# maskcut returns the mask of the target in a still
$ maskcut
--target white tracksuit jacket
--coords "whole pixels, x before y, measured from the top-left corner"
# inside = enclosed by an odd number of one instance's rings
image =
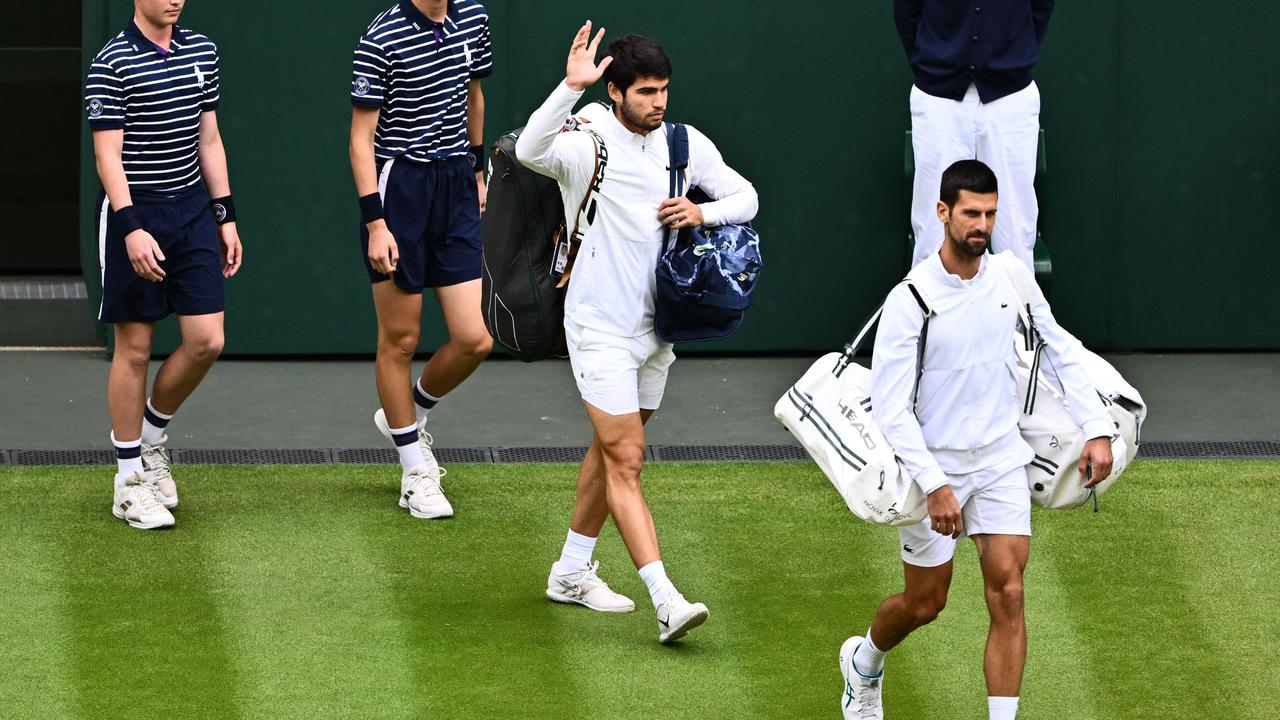
[[[913,414],[911,393],[915,382],[918,340],[923,321],[922,312],[904,283],[892,289],[885,302],[873,350],[872,401],[874,414],[886,438],[922,490],[927,494],[948,482],[947,476],[1002,466],[1011,470],[1032,460],[1033,451],[1021,438],[1017,425],[1022,406],[1015,380],[1016,356],[1012,337],[1017,321],[1018,297],[1005,276],[984,257],[978,274],[968,282],[946,271],[937,252],[912,269],[908,276],[923,292],[937,315],[930,320],[917,405]],[[1046,345],[1042,366],[1057,375],[1064,388],[1072,416],[1088,438],[1111,436],[1114,427],[1076,355],[1074,339],[1057,324],[1039,287],[1033,281],[1032,318]],[[1019,265],[1019,272],[1031,273]]]
[[[669,183],[667,135],[663,126],[643,136],[630,132],[603,105],[591,104],[577,117],[603,138],[609,159],[597,197],[597,212],[575,260],[566,300],[566,317],[581,326],[620,337],[634,337],[653,331],[655,272],[661,244],[670,231],[658,222],[658,206],[668,197]],[[582,95],[561,82],[528,122],[516,145],[516,154],[524,165],[559,182],[567,219],[572,225],[596,164],[593,139],[585,132],[563,132],[573,106]],[[710,139],[689,125],[689,161],[686,187],[699,186],[716,201],[700,205],[706,225],[741,223],[753,219],[759,203],[753,186],[725,163]]]

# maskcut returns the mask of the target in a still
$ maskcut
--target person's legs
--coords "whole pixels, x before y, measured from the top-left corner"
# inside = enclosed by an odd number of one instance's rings
[[[645,449],[643,422],[639,412],[614,415],[585,402],[586,410],[600,448],[601,463],[604,479],[605,501],[636,568],[640,569],[653,562],[661,560],[655,526],[641,488],[640,479]]]
[[[920,567],[904,563],[904,591],[885,599],[879,607],[872,623],[869,635],[875,647],[884,654],[896,647],[914,630],[933,621],[944,609],[952,577],[952,561],[933,567]]]
[[[403,290],[395,282],[375,282],[372,287],[378,323],[378,340],[375,364],[375,379],[381,407],[375,414],[375,423],[395,444],[402,469],[399,504],[415,518],[426,519],[451,517],[454,511],[440,488],[441,470],[429,454],[429,449],[420,438],[420,428],[416,419],[410,382],[411,364],[420,337],[421,294]]]
[[[935,620],[945,606],[952,578],[952,561],[957,541],[948,535],[941,535],[933,530],[930,519],[926,517],[922,522],[898,528],[904,571],[904,591],[882,601],[865,636],[852,636],[840,648],[839,663],[845,682],[841,698],[842,711],[846,718],[883,718],[881,694],[885,654],[897,646],[914,630]],[[963,509],[966,505],[973,488],[971,479],[964,475],[948,475],[951,488]]]
[[[172,417],[200,383],[219,356],[224,346],[224,312],[203,315],[178,317],[182,343],[164,362],[159,369],[153,385],[150,401],[155,410]]]
[[[388,424],[392,428],[401,428],[416,424],[410,381],[412,360],[419,343],[422,299],[421,293],[405,292],[393,282],[383,281],[371,285],[378,324],[375,376],[378,396]]]
[[[440,304],[448,335],[446,342],[435,351],[421,373],[419,384],[424,391],[438,400],[457,387],[470,376],[491,351],[493,341],[484,324],[481,308],[481,280],[476,280],[434,289]]]
[[[990,618],[989,632],[984,657],[984,669],[988,690],[991,720],[1011,720],[1015,717],[1026,655],[1027,637],[1023,611],[1023,577],[1030,549],[1030,498],[1025,467],[1019,466],[1007,472],[989,471],[979,481],[983,487],[971,497],[964,509],[967,530],[976,543],[984,579],[985,596]]]
[[[999,186],[999,210],[992,237],[992,250],[999,253],[1009,249],[1034,272],[1034,254],[1038,216],[1038,203],[1034,185],[1039,137],[1040,94],[1033,82],[1027,88],[981,107],[976,158],[987,164],[995,173]]]
[[[115,347],[108,379],[108,408],[112,426],[112,441],[116,449],[118,468],[113,485],[112,514],[136,528],[149,529],[173,526],[173,515],[160,503],[155,486],[147,477],[141,459],[141,429],[148,367],[155,324],[147,322],[117,322],[115,326]]]
[[[587,402],[585,406],[599,444],[605,482],[605,498],[609,512],[648,591],[658,616],[660,642],[666,643],[680,638],[705,621],[710,614],[704,604],[687,602],[667,576],[661,556],[653,518],[644,498],[640,480],[645,448],[643,422],[639,411],[615,416]]]
[[[597,538],[609,514],[609,508],[606,496],[606,481],[604,461],[599,437],[594,436],[579,470],[575,502],[570,527],[573,532],[586,537]],[[640,413],[640,421],[642,425],[648,422],[654,411],[642,409]]]
[[[595,546],[609,512],[604,456],[599,438],[594,436],[579,471],[575,501],[569,530],[559,558],[553,565],[548,581],[548,596],[554,601],[581,604],[595,610],[611,612],[628,612],[634,609],[634,603],[628,598],[611,590],[596,574],[598,564],[591,561]],[[640,421],[642,425],[653,415],[653,410],[640,410]]]
[[[151,396],[146,401],[142,431],[142,458],[149,480],[155,485],[158,500],[168,509],[178,506],[178,495],[165,445],[167,437],[164,431],[177,411],[203,379],[220,354],[224,344],[224,312],[196,315],[178,315],[181,344],[162,364],[153,383]]]
[[[1023,577],[1029,554],[1030,540],[1028,536],[982,534],[973,536],[978,548],[983,577],[986,602],[990,618],[990,626],[984,657],[984,671],[989,697],[996,700],[1012,701],[1012,707],[1016,712],[1016,699],[1019,695],[1026,657],[1027,635],[1024,616]]]
[[[147,375],[154,333],[154,322],[119,322],[114,325],[115,345],[108,377],[107,399],[113,437],[118,442],[130,442],[138,440],[141,435],[142,417],[146,394]]]
[[[910,219],[915,241],[911,265],[915,265],[936,251],[943,240],[943,228],[937,217],[936,206],[939,199],[942,172],[951,164],[962,159],[975,158],[976,114],[978,105],[976,90],[971,90],[964,100],[959,102],[929,95],[913,86],[910,95],[912,146],[915,165]]]
[[[842,712],[846,718],[883,718],[883,707],[881,695],[885,653],[897,646],[914,630],[934,620],[944,608],[952,577],[952,564],[949,551],[946,561],[934,566],[919,566],[904,562],[904,591],[884,600],[879,607],[866,637],[856,636],[847,639],[840,649],[839,664],[845,682],[841,698]],[[954,542],[948,537],[950,548],[954,550]]]
[[[435,288],[448,334],[446,343],[435,351],[420,377],[419,385],[429,398],[440,399],[465,381],[488,355],[492,347],[492,340],[485,326],[481,306],[481,278],[483,262],[479,205],[475,176],[469,163],[451,160],[431,164],[423,179],[428,193],[425,213],[428,220],[422,235],[425,257],[425,286]]]

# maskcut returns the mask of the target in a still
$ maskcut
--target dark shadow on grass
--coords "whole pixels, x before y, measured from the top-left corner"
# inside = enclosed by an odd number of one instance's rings
[[[110,471],[92,481],[50,486],[67,497],[44,506],[59,512],[29,520],[63,527],[58,535],[63,563],[60,576],[66,601],[62,609],[79,716],[87,718],[118,717],[162,717],[239,718],[234,702],[237,677],[227,650],[221,613],[216,598],[218,580],[210,574],[201,543],[207,528],[202,528],[199,514],[217,509],[201,507],[199,492],[186,492],[176,513],[178,527],[160,531],[135,530],[110,515]]]
[[[1040,561],[1052,563],[1060,577],[1068,605],[1056,611],[1068,613],[1079,630],[1077,638],[1088,657],[1087,667],[1062,669],[1073,674],[1084,674],[1098,693],[1098,707],[1110,717],[1145,717],[1160,718],[1211,717],[1229,720],[1240,716],[1231,695],[1230,670],[1225,667],[1215,638],[1209,635],[1187,587],[1198,570],[1179,562],[1180,554],[1169,546],[1200,541],[1204,525],[1199,514],[1185,512],[1181,503],[1161,498],[1158,488],[1139,493],[1131,489],[1123,499],[1117,492],[1099,516],[1079,510],[1070,517],[1057,518],[1053,552],[1042,553]]]
[[[868,526],[848,512],[822,473],[810,464],[778,464],[762,477],[757,466],[739,466],[742,477],[726,478],[724,484],[707,490],[702,512],[709,514],[707,528],[718,528],[687,539],[701,544],[706,556],[697,558],[707,582],[715,582],[716,599],[711,620],[733,628],[720,651],[738,665],[749,682],[744,688],[749,706],[743,717],[775,717],[783,707],[789,717],[825,717],[834,714],[842,687],[837,658],[840,646],[848,635],[864,634],[881,599],[901,589],[901,564],[895,552],[896,531]],[[890,711],[896,696],[916,694],[928,687],[906,670],[893,673],[886,692]]]
[[[456,466],[442,483],[456,515],[450,520],[417,520],[380,493],[369,500],[379,516],[392,509],[401,516],[394,522],[372,522],[360,531],[371,553],[386,565],[400,568],[389,585],[411,655],[407,670],[422,691],[414,700],[421,717],[495,717],[511,715],[513,703],[518,703],[520,716],[535,717],[559,715],[578,693],[551,614],[583,610],[583,623],[599,622],[598,613],[551,603],[544,595],[547,569],[556,556],[565,531],[573,489],[573,470],[563,471],[563,485],[523,477],[519,467]]]

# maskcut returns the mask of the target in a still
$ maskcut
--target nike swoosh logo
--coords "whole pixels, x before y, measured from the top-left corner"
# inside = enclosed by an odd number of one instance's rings
[[[1007,308],[1008,304],[1006,303],[1002,303],[1001,306],[1002,310],[1004,308]]]
[[[669,616],[667,621],[660,618],[658,618],[658,621],[661,626],[665,628],[669,629]]]

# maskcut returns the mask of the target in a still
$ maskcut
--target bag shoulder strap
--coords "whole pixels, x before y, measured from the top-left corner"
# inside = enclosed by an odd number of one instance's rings
[[[1021,263],[1010,250],[989,256],[988,262],[997,267],[1013,290],[1018,302],[1018,314],[1023,326],[1025,346],[1028,351],[1034,350],[1036,345],[1042,343],[1034,324],[1034,318],[1031,312],[1031,306],[1033,294],[1026,274],[1022,272]]]
[[[1038,391],[1040,374],[1040,364],[1044,349],[1045,343],[1035,325],[1034,317],[1031,311],[1032,292],[1027,275],[1022,270],[1021,263],[1010,250],[990,256],[988,261],[996,266],[1002,273],[1014,291],[1018,302],[1018,310],[1025,350],[1033,353],[1030,365],[1027,393],[1024,399],[1023,414],[1033,414]]]
[[[584,196],[581,202],[571,235],[573,242],[578,243],[582,240],[586,229],[594,220],[596,209],[596,196],[605,177],[608,156],[607,149],[604,139],[595,131],[580,125],[576,131],[585,133],[590,136],[593,142],[595,152],[594,165]]]
[[[566,235],[556,240],[551,271],[551,276],[558,286],[567,270],[576,248],[585,238],[586,229],[593,223],[597,207],[596,198],[605,177],[608,155],[604,139],[592,129],[585,127],[587,123],[576,119],[571,119],[572,128],[566,131],[586,133],[592,140],[595,153],[593,170],[584,195],[579,205],[572,229]]]
[[[905,285],[921,310],[922,324],[917,349],[917,358],[915,379],[912,394],[912,402],[913,412],[918,399],[919,382],[923,372],[923,364],[927,340],[929,320],[937,315],[923,289],[909,278],[899,284]],[[838,378],[851,362],[872,328],[877,324],[882,314],[884,305],[882,303],[868,318],[855,338],[844,347],[844,351],[833,369],[833,374]]]
[[[667,135],[669,154],[669,170],[670,174],[669,191],[669,197],[678,197],[684,193],[685,175],[689,160],[689,144],[687,126],[677,123],[664,123]]]
[[[668,197],[674,198],[685,194],[685,181],[689,158],[689,147],[687,127],[679,123],[663,123],[666,131],[669,156],[669,188]],[[669,234],[670,238],[659,246],[659,261],[666,252],[673,240],[679,240],[679,230],[674,230]]]

